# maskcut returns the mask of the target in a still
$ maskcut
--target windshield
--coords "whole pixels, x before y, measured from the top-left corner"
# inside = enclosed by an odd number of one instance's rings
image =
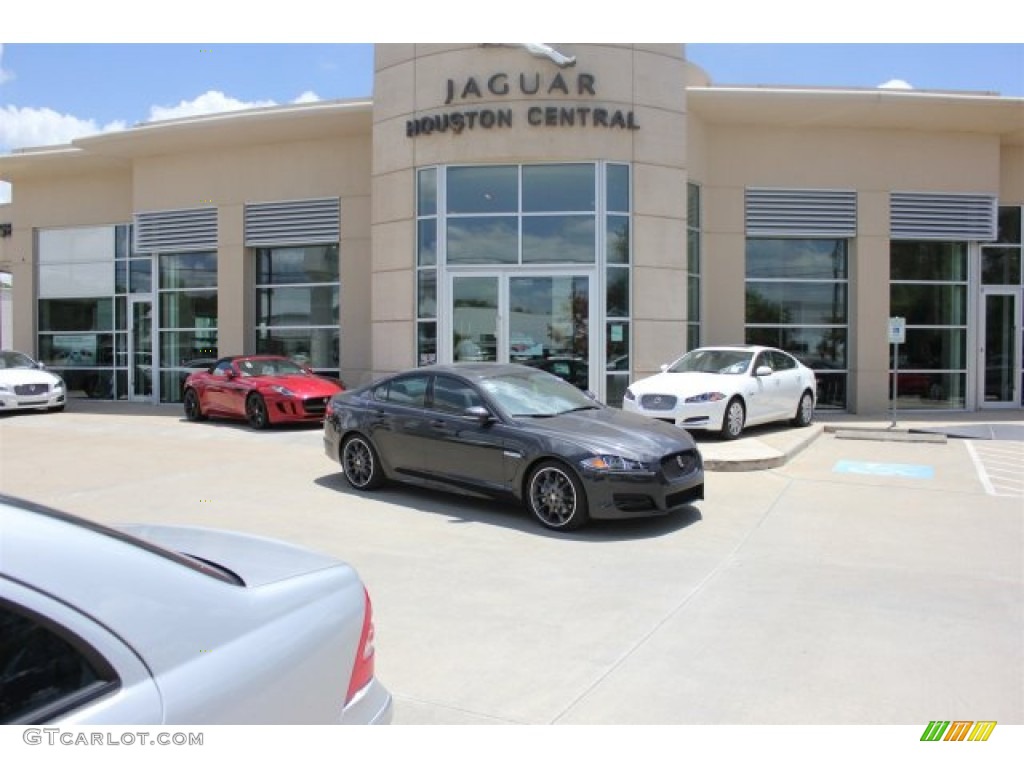
[[[26,355],[22,353],[14,351],[2,351],[0,354],[0,369],[16,369],[35,368],[36,366],[34,361]]]
[[[296,363],[286,359],[258,359],[246,359],[238,362],[238,368],[243,376],[273,376],[306,375],[307,371]]]
[[[742,350],[697,349],[688,353],[678,360],[667,371],[672,373],[695,372],[736,375],[746,373],[754,352]]]
[[[575,410],[591,409],[600,407],[580,390],[556,376],[542,371],[528,371],[508,373],[484,379],[480,382],[480,386],[500,408],[512,417],[529,416],[553,416]]]

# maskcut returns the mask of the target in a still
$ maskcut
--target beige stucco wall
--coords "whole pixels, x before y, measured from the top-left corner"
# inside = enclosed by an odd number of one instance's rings
[[[36,280],[33,258],[35,229],[41,228],[123,224],[131,221],[130,175],[126,168],[85,174],[63,175],[48,174],[37,178],[23,180],[16,184],[10,208],[14,225],[12,237],[7,240],[7,261],[11,269],[14,298],[12,318],[14,347],[37,355],[35,302]]]
[[[1000,192],[1000,205],[1024,205],[1024,146],[1004,146],[1001,151]]]
[[[218,339],[220,355],[253,352],[254,309],[251,305],[254,266],[243,243],[244,207],[247,203],[340,196],[340,248],[342,299],[340,311],[342,377],[348,384],[366,379],[370,365],[368,268],[369,255],[370,159],[370,135],[246,146],[138,158],[134,163],[132,207],[136,212],[214,206],[218,209]]]
[[[703,282],[704,295],[715,299],[704,303],[705,344],[740,343],[744,341],[745,269],[744,190],[748,187],[855,189],[858,201],[858,232],[851,255],[850,280],[850,409],[860,413],[884,412],[887,401],[888,346],[885,335],[889,313],[889,192],[915,191],[998,194],[1004,174],[998,137],[972,134],[871,130],[794,128],[790,129],[761,126],[703,125],[706,155],[701,162],[706,216],[704,225]]]
[[[684,344],[686,308],[686,160],[685,63],[681,44],[557,44],[552,47],[577,59],[576,65],[564,69],[515,47],[472,44],[376,45],[374,104],[373,175],[373,308],[374,370],[382,374],[414,363],[414,169],[435,164],[474,163],[515,163],[610,160],[633,164],[633,299],[634,371],[650,371]],[[527,110],[550,105],[632,111],[637,131],[583,126],[530,126]],[[407,136],[408,120],[482,109],[513,111],[512,126]],[[522,93],[519,77],[526,77],[529,91],[539,75],[540,88],[537,94]],[[509,86],[509,94],[492,94],[487,85],[496,74],[495,87]],[[482,95],[465,95],[471,79]],[[567,93],[551,84],[564,82]]]

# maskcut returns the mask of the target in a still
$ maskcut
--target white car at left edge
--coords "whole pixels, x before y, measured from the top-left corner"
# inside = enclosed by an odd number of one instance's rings
[[[61,411],[65,408],[67,394],[65,383],[61,377],[49,371],[45,370],[45,366],[28,355],[14,350],[2,350],[0,354],[0,412],[19,410],[38,410]]]

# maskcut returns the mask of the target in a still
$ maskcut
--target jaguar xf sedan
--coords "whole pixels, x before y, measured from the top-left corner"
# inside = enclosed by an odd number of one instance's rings
[[[663,365],[661,373],[632,383],[625,392],[623,410],[661,420],[689,430],[717,431],[724,439],[735,439],[749,426],[787,420],[797,427],[807,426],[813,420],[816,392],[816,379],[813,371],[786,352],[774,348],[751,346],[704,347],[692,350],[669,365]]]
[[[517,499],[543,527],[563,531],[578,528],[591,520],[661,515],[704,498],[703,459],[689,434],[684,430],[602,405],[556,375],[521,364],[468,363],[422,367],[392,375],[365,387],[334,395],[328,405],[324,428],[325,455],[339,463],[350,486],[367,492],[391,480],[480,496]]]
[[[282,356],[252,355],[221,358],[207,369],[190,374],[183,385],[182,399],[186,418],[190,421],[200,421],[210,417],[245,420],[253,429],[263,429],[276,424],[311,422],[323,422],[326,404],[330,396],[344,389],[340,382],[317,375],[308,367]]]
[[[222,530],[148,525],[106,527],[48,508],[0,494],[0,724],[385,724],[391,720],[392,696],[375,676],[374,629],[370,597],[356,570],[340,560],[285,543]]]

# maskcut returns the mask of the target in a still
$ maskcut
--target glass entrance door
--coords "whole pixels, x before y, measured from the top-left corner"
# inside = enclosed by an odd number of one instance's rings
[[[128,328],[129,348],[128,385],[129,401],[153,401],[154,397],[153,387],[154,377],[153,352],[153,302],[149,296],[138,297],[134,296],[130,298],[129,330]]]
[[[1014,406],[1020,403],[1020,309],[1019,296],[1015,290],[984,289],[983,299],[980,358],[980,368],[981,406]]]
[[[590,275],[576,273],[532,274],[502,272],[498,274],[473,274],[453,275],[451,279],[451,335],[450,360],[516,362],[548,370],[581,388],[597,392],[599,384],[592,361],[594,357],[591,335],[593,303],[589,294],[594,281]]]

